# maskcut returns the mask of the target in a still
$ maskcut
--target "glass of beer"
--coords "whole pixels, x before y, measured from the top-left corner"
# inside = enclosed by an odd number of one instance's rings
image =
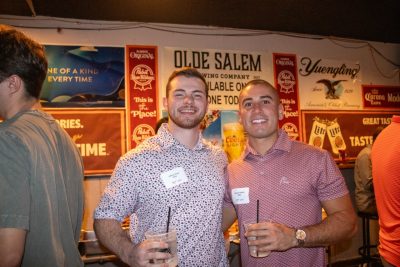
[[[245,145],[245,136],[243,127],[240,123],[236,122],[231,122],[233,123],[227,123],[223,125],[223,143],[224,149],[228,157],[229,162],[240,157]]]

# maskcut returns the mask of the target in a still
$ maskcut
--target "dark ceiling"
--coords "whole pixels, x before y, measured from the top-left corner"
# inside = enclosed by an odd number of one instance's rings
[[[308,34],[393,43],[400,43],[400,0],[394,0],[296,0],[159,0],[22,0],[1,0],[0,5],[0,14],[5,15],[32,16],[33,12],[28,3],[32,2],[33,10],[37,16],[44,16],[81,19],[123,21],[164,23],[198,25],[214,26]]]

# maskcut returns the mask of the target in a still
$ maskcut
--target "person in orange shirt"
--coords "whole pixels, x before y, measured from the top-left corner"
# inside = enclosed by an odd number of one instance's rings
[[[372,146],[371,158],[372,162],[372,170],[373,182],[378,213],[380,229],[379,234],[379,252],[384,266],[400,266],[400,116],[393,116],[391,124],[382,131]]]

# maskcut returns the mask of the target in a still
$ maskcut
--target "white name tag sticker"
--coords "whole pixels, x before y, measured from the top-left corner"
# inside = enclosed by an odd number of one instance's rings
[[[233,204],[248,204],[249,202],[249,188],[247,187],[243,188],[236,188],[232,189],[231,194],[232,192],[232,198]]]
[[[172,188],[188,181],[188,179],[183,168],[182,167],[178,167],[173,169],[172,170],[161,173],[160,177],[164,185],[167,189]]]

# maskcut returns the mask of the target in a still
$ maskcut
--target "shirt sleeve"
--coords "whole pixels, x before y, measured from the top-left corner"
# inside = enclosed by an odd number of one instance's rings
[[[135,178],[129,170],[136,168],[131,165],[129,160],[121,158],[118,162],[109,182],[104,191],[99,204],[95,210],[94,215],[94,219],[115,219],[121,222],[128,216],[132,214],[135,209],[137,194],[136,190]]]
[[[368,191],[372,191],[372,163],[369,154],[364,154],[357,160],[359,175],[361,179],[362,185],[363,188]]]
[[[14,136],[3,133],[0,136],[0,228],[15,228],[29,230],[30,197],[29,182],[29,167],[30,163],[27,151],[20,140]]]
[[[338,167],[331,155],[327,151],[323,151],[321,159],[321,163],[319,161],[320,171],[317,183],[317,188],[318,196],[320,201],[332,200],[343,196],[349,193],[345,180]]]
[[[223,207],[229,208],[234,207],[233,204],[231,197],[231,190],[229,184],[229,174],[228,167],[226,167],[224,172],[225,174],[225,192],[224,196]]]

